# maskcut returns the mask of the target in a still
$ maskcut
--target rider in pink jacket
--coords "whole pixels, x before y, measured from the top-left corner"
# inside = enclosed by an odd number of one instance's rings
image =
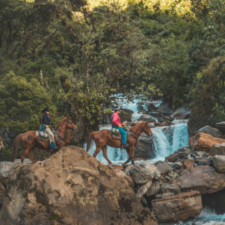
[[[123,122],[122,124],[119,116],[119,110],[120,110],[119,108],[115,108],[114,111],[114,112],[111,117],[111,121],[112,127],[118,129],[122,135],[122,148],[126,148],[130,146],[126,143],[127,139],[127,133],[123,128],[122,126],[124,126]]]

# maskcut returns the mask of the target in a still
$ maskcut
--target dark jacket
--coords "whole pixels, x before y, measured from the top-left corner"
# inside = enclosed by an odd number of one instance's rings
[[[46,113],[43,115],[42,122],[42,124],[46,125],[50,125],[53,124],[49,118],[48,117]]]

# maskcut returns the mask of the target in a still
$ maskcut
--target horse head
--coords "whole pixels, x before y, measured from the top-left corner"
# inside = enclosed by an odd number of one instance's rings
[[[74,131],[78,129],[78,127],[74,124],[73,123],[71,120],[67,119],[66,120],[67,123],[66,128]]]
[[[151,132],[151,128],[149,124],[149,121],[147,121],[144,123],[144,127],[143,131],[150,137],[154,136],[153,135],[152,130]]]
[[[1,137],[0,139],[0,150],[3,149],[4,149],[4,147]]]

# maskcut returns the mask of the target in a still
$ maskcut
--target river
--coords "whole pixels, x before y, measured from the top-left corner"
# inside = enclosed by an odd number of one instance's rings
[[[174,120],[171,126],[167,127],[160,127],[152,128],[153,136],[153,146],[155,154],[155,158],[147,160],[154,162],[160,160],[165,160],[165,156],[166,157],[174,152],[180,148],[188,145],[188,139],[189,137],[187,129],[187,124],[188,120]],[[225,225],[225,214],[221,215],[217,215],[211,210],[203,209],[200,215],[193,219],[186,221],[177,223],[176,225]],[[115,164],[120,165],[127,160],[128,156],[126,150],[121,150],[117,148],[114,148],[107,146],[107,150],[108,158]],[[123,96],[118,96],[121,98],[120,105],[122,108],[129,109],[133,111],[132,118],[133,121],[138,119],[142,114],[138,114],[138,107],[137,103],[141,101],[135,98],[133,102],[127,102],[126,99],[124,100]],[[103,156],[102,151],[96,156],[98,160],[106,164],[108,163]],[[94,142],[89,151],[92,156],[96,148]],[[109,129],[112,127],[109,125],[102,125],[99,129]],[[158,107],[162,102],[160,101],[154,101],[153,103]],[[143,108],[147,110],[147,103],[143,102]],[[83,148],[86,149],[86,143]]]

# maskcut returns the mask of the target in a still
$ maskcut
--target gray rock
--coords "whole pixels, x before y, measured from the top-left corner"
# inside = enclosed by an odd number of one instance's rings
[[[148,112],[156,112],[158,109],[158,107],[157,107],[152,103],[151,102],[148,106]]]
[[[148,115],[143,115],[137,120],[140,121],[149,121],[149,123],[156,122],[156,121],[152,116]]]
[[[174,171],[170,171],[168,174],[169,177],[173,178],[177,178],[179,175],[175,172]]]
[[[171,121],[165,121],[161,123],[160,126],[170,126],[171,125]]]
[[[181,192],[179,186],[175,184],[170,184],[166,183],[168,184],[162,184],[160,188],[160,192],[163,193],[172,193],[177,194]]]
[[[152,196],[157,194],[160,189],[160,183],[158,182],[154,182],[156,183],[153,183],[146,193],[147,196]]]
[[[137,159],[144,159],[146,160],[151,159],[155,157],[155,151],[154,153],[152,138],[151,138],[147,135],[144,133],[142,133],[142,134],[138,139],[137,145],[136,145],[134,153],[134,158]]]
[[[169,197],[174,196],[174,193],[165,193],[161,194],[157,194],[155,197],[156,199],[165,198]]]
[[[211,127],[211,126],[208,125],[204,127],[199,129],[197,132],[205,133],[214,136],[212,137],[222,138],[224,137],[222,133],[216,128]]]
[[[225,121],[221,121],[223,122],[216,123],[216,127],[222,132],[224,133],[225,131]]]
[[[137,197],[142,197],[148,190],[151,186],[152,185],[152,181],[148,181],[148,182],[139,188],[136,194]]]
[[[160,173],[163,174],[165,174],[173,170],[173,168],[167,164],[168,163],[161,161],[159,161],[155,163],[155,165]]]
[[[214,167],[215,167],[218,172],[224,173],[225,171],[225,156],[223,155],[215,155],[212,159]]]
[[[171,116],[177,119],[187,119],[189,118],[191,114],[191,110],[190,109],[185,107],[180,107],[182,108],[178,108]]]
[[[183,164],[180,162],[177,162],[173,163],[172,167],[175,169],[179,169],[183,168]]]
[[[213,145],[211,149],[210,150],[209,155],[213,156],[218,155],[225,155],[225,143],[221,143],[223,144],[219,144]]]
[[[159,112],[165,115],[172,115],[173,114],[173,110],[171,109],[166,105],[163,105],[158,108],[158,112]]]
[[[156,167],[151,170],[146,169],[143,165],[136,165],[132,167],[129,171],[129,173],[133,180],[136,184],[145,184],[149,181],[150,181],[155,177],[155,173],[157,169]]]

